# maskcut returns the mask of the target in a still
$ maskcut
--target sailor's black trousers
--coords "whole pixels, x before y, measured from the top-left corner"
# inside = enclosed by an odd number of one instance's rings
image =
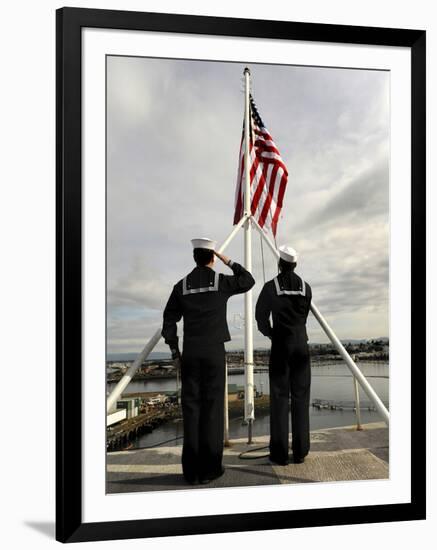
[[[303,329],[296,329],[292,334],[285,336],[277,336],[273,335],[269,367],[270,397],[270,457],[275,461],[281,463],[288,463],[289,413],[289,398],[291,398],[291,415],[292,449],[294,457],[303,458],[308,454],[310,447],[309,418],[309,410],[311,375],[309,351],[307,342],[306,333]]]
[[[189,481],[193,481],[197,478],[204,479],[212,478],[220,474],[222,466],[224,431],[225,350],[224,343],[215,343],[207,345],[184,345],[181,363],[181,399],[183,416],[184,438],[182,456],[182,466],[184,477]]]

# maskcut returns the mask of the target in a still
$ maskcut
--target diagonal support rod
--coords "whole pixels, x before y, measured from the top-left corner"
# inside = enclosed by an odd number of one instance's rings
[[[110,412],[115,406],[117,401],[125,389],[131,381],[136,372],[161,338],[161,328],[159,328],[145,346],[134,362],[117,384],[107,399],[107,412]]]
[[[238,232],[241,227],[243,226],[247,219],[247,215],[244,214],[240,220],[234,227],[233,229],[229,235],[219,248],[218,251],[219,253],[223,253],[224,251],[233,239]]]

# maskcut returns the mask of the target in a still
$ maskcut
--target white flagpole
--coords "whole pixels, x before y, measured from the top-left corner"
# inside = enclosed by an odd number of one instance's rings
[[[245,144],[244,157],[244,174],[245,178],[244,199],[244,213],[247,218],[244,227],[244,248],[245,268],[250,272],[252,271],[251,236],[252,238],[251,213],[250,178],[250,164],[249,160],[250,150],[250,105],[249,101],[250,83],[250,70],[246,67],[244,71],[245,81],[245,99],[244,140]],[[244,355],[245,369],[245,419],[248,424],[248,443],[252,443],[252,426],[254,419],[254,384],[253,361],[253,321],[252,317],[253,305],[253,294],[252,289],[245,293],[245,351]]]

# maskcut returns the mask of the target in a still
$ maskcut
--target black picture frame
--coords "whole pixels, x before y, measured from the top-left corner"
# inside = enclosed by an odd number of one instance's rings
[[[425,76],[426,34],[424,30],[382,28],[225,18],[154,13],[71,8],[61,8],[56,13],[57,164],[56,168],[57,190],[57,237],[56,378],[56,540],[63,542],[72,542],[290,528],[316,526],[417,520],[426,518],[426,475],[425,330],[426,310],[425,251],[426,247],[425,224]],[[411,502],[395,504],[207,516],[82,523],[81,404],[81,383],[82,326],[81,245],[82,235],[81,190],[81,31],[83,27],[230,36],[402,47],[411,49],[411,168],[412,192],[411,339],[411,364],[414,368],[411,385]]]

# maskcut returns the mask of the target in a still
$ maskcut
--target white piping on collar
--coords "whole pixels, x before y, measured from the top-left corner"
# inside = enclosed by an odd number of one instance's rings
[[[306,294],[306,288],[305,281],[300,277],[296,274],[296,276],[300,279],[301,283],[301,290],[295,291],[282,289],[279,284],[278,278],[277,275],[274,279],[277,295],[300,295],[305,296]]]
[[[193,294],[207,292],[211,292],[218,291],[219,281],[219,273],[214,272],[214,283],[211,283],[209,287],[189,288],[187,286],[187,276],[183,279],[183,283],[182,287],[183,295]]]

